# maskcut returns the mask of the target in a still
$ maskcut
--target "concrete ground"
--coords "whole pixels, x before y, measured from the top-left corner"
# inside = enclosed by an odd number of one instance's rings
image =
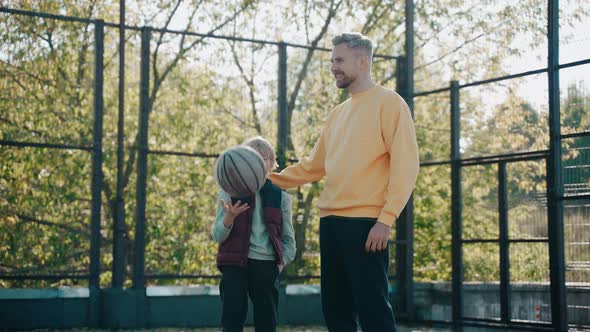
[[[453,332],[453,329],[445,327],[431,327],[398,325],[398,332]],[[127,330],[124,331],[143,331],[166,332],[221,332],[221,328],[200,328],[196,329],[186,328],[161,328],[157,329]],[[327,328],[322,326],[280,326],[277,330],[277,332],[328,332]],[[478,328],[469,328],[465,327],[462,332],[489,332],[500,331],[505,332],[508,330],[502,330]],[[67,332],[106,332],[111,330],[83,329],[71,329]],[[255,332],[253,327],[246,327],[243,332]],[[38,332],[45,331],[55,332],[60,330],[53,330],[34,330]]]

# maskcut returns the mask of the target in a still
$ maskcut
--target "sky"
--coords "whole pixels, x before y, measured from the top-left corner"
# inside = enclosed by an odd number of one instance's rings
[[[562,27],[560,31],[560,64],[590,58],[590,22],[587,18],[586,22],[577,23],[575,27]],[[541,111],[547,111],[547,96],[548,84],[545,74],[520,79],[517,93],[531,103],[537,109]],[[546,46],[525,53],[523,57],[510,59],[502,65],[507,73],[517,73],[546,67],[547,63],[546,55],[547,51]],[[566,95],[568,85],[583,82],[582,86],[590,91],[590,64],[561,70],[560,79],[562,98]],[[261,29],[267,29],[282,30],[276,28],[276,24],[284,18],[274,17],[267,12],[261,11],[258,24]],[[189,15],[189,8],[180,8],[171,23],[169,28],[183,30]],[[497,94],[491,93],[483,96],[487,108],[493,109],[494,105],[503,101],[506,89],[499,89]],[[590,8],[590,0],[561,0],[560,7],[566,13],[576,6],[587,3]],[[286,31],[283,36],[276,36],[276,39],[283,37],[288,41],[305,44],[299,37],[303,31]],[[276,70],[268,67],[267,78],[262,80],[276,79]],[[227,67],[221,70],[226,70],[229,77],[237,75],[237,69]],[[277,1],[272,5],[281,6],[286,6],[286,0]],[[330,32],[337,31],[342,28],[337,26],[337,21]],[[276,64],[276,58],[268,59],[268,63]],[[248,37],[248,32],[239,33]],[[522,44],[526,46],[526,40],[522,40]],[[4,58],[2,54],[0,49],[0,58]],[[274,39],[268,37],[260,39]],[[133,6],[133,1],[128,5]],[[212,53],[211,58],[216,56]]]
[[[586,22],[577,23],[574,27],[561,27],[560,32],[560,64],[582,60],[590,57],[590,23],[587,18]],[[547,106],[548,83],[546,74],[542,74],[520,79],[517,93],[531,103],[537,110],[546,111]],[[547,43],[542,47],[525,53],[522,57],[510,59],[503,64],[503,68],[509,73],[517,73],[547,67]],[[584,81],[583,86],[590,90],[590,64],[566,69],[560,70],[560,79],[562,98],[566,95],[568,85]],[[485,103],[491,111],[494,105],[504,100],[506,89],[498,89],[498,93],[483,95]],[[560,9],[565,12],[570,12],[574,8],[585,2],[590,6],[590,0],[561,0]],[[171,28],[182,29],[187,18],[188,10],[180,10],[171,24]],[[305,44],[295,39],[297,35],[303,32],[291,31],[284,34],[285,40]],[[259,16],[264,16],[264,24],[268,27],[272,26],[274,21],[282,19],[277,17],[270,17],[263,13]],[[282,1],[277,1],[275,5],[280,6],[284,5]],[[522,46],[527,44],[523,35]],[[331,30],[338,31],[338,27],[334,26]],[[270,71],[269,75],[274,75],[274,71]],[[240,35],[248,36],[247,32]]]
[[[561,64],[578,61],[590,58],[590,22],[582,22],[573,27],[562,28],[560,32],[560,36],[572,36],[569,40],[560,39],[559,59]],[[548,85],[546,75],[542,75],[537,78],[528,80],[519,90],[519,94],[532,102],[540,109],[546,108],[547,102]],[[590,93],[590,64],[580,66],[572,67],[560,70],[560,84],[562,97],[564,99],[568,85],[584,81],[583,85]],[[545,67],[547,66],[546,57],[538,60],[533,56],[528,56],[521,59],[512,61],[505,65],[515,73]]]

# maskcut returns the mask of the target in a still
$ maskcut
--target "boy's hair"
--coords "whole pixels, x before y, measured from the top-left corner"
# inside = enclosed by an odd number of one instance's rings
[[[364,50],[367,54],[369,61],[373,60],[372,59],[373,53],[373,48],[371,40],[365,36],[360,33],[353,32],[351,33],[343,33],[332,38],[332,43],[334,47],[341,44],[346,44],[350,48],[356,49],[360,49]]]
[[[260,136],[256,136],[246,140],[242,144],[250,147],[257,151],[265,160],[271,160],[276,165],[275,161],[276,157],[275,150],[270,142],[269,142],[264,138]]]

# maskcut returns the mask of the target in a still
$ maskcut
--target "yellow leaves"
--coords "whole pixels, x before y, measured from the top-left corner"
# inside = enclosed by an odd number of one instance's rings
[[[7,226],[14,226],[17,222],[17,218],[13,216],[3,216],[0,220],[1,221],[3,221],[0,223],[4,223]]]

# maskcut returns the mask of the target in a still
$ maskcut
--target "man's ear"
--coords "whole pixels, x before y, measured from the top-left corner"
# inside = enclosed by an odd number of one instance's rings
[[[368,68],[370,67],[370,63],[369,60],[368,55],[364,54],[362,54],[360,58],[361,62],[361,64],[364,68]]]

